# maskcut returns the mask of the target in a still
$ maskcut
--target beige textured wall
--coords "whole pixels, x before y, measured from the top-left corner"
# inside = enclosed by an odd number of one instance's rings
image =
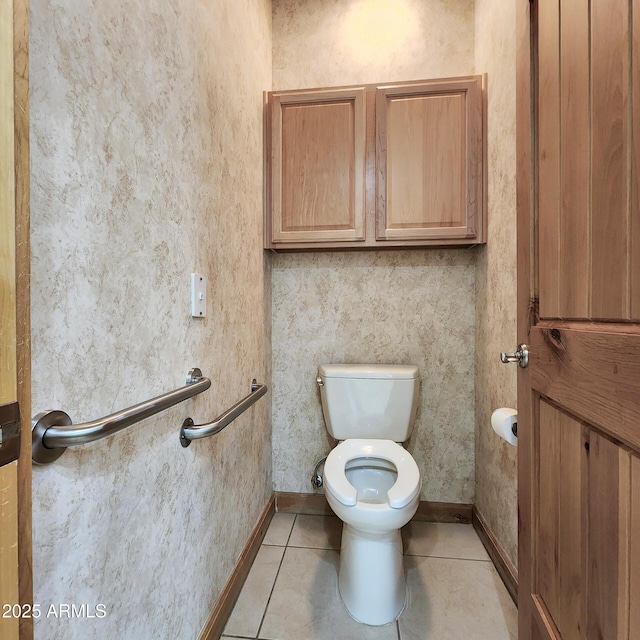
[[[208,421],[248,392],[252,376],[270,382],[270,273],[261,248],[262,210],[262,91],[271,87],[271,6],[269,0],[31,0],[31,19],[33,407],[36,411],[62,407],[77,422],[97,418],[182,385],[188,368],[198,365],[214,384],[205,394],[100,442],[68,450],[57,463],[34,470],[34,599],[46,610],[50,604],[106,605],[105,619],[59,619],[43,616],[36,623],[37,639],[83,640],[103,638],[172,639],[197,637],[271,491],[269,397],[216,437],[180,447],[178,428],[188,414],[198,421]],[[209,316],[202,321],[189,316],[189,272],[209,275]]]
[[[503,365],[499,360],[499,351],[513,351],[517,343],[516,328],[516,231],[515,80],[515,3],[501,0],[476,0],[476,71],[489,73],[488,100],[488,243],[479,251],[477,268],[476,315],[476,504],[515,565],[517,557],[517,498],[516,449],[497,437],[490,425],[491,412],[498,407],[516,407],[516,367]]]
[[[474,52],[474,0],[273,0],[273,90],[280,90],[349,84],[386,82],[473,74]]]
[[[422,376],[421,403],[409,448],[418,463],[423,479],[422,499],[438,501],[473,502],[474,492],[474,311],[475,253],[471,249],[282,254],[273,257],[273,462],[275,491],[310,492],[313,465],[332,448],[324,425],[315,381],[317,366],[324,362],[350,362],[412,363],[419,366]],[[386,82],[474,74],[474,1],[466,0],[275,0],[273,4],[273,87],[277,90],[358,83]]]

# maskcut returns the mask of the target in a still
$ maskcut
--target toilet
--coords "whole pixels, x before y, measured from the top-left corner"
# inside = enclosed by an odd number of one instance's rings
[[[420,473],[413,456],[400,445],[410,437],[415,417],[420,381],[418,367],[410,365],[325,364],[319,367],[317,379],[326,427],[330,435],[340,442],[329,454],[324,465],[323,484],[327,501],[333,511],[343,522],[339,575],[339,592],[348,612],[356,621],[375,626],[384,625],[394,621],[405,607],[406,590],[400,529],[413,517],[419,504],[421,485]]]

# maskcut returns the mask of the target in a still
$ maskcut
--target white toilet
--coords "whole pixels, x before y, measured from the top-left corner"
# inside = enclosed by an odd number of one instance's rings
[[[394,621],[404,609],[406,594],[402,544],[400,529],[415,515],[420,497],[421,481],[418,468],[412,456],[400,444],[410,436],[415,416],[420,379],[417,367],[409,365],[366,365],[330,364],[319,366],[317,382],[320,388],[323,412],[327,429],[332,437],[342,442],[331,451],[325,462],[323,477],[326,498],[331,508],[343,522],[339,577],[339,588],[342,599],[351,616],[358,621],[370,625],[383,625]]]

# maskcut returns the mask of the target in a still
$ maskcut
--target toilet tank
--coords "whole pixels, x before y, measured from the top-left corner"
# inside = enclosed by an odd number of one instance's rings
[[[354,438],[389,439],[399,443],[407,440],[411,433],[415,417],[420,380],[418,367],[411,365],[324,364],[318,368],[318,383],[320,387],[323,412],[327,430],[335,440]]]

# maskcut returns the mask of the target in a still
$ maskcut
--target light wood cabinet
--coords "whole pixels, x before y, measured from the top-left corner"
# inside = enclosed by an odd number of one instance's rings
[[[365,125],[365,90],[361,88],[273,94],[270,102],[271,114],[271,230],[273,243],[344,241],[360,241],[364,239]]]
[[[394,84],[268,93],[267,108],[267,182],[265,247],[278,250],[296,249],[405,247],[455,244],[470,245],[484,242],[483,105],[482,76]]]

